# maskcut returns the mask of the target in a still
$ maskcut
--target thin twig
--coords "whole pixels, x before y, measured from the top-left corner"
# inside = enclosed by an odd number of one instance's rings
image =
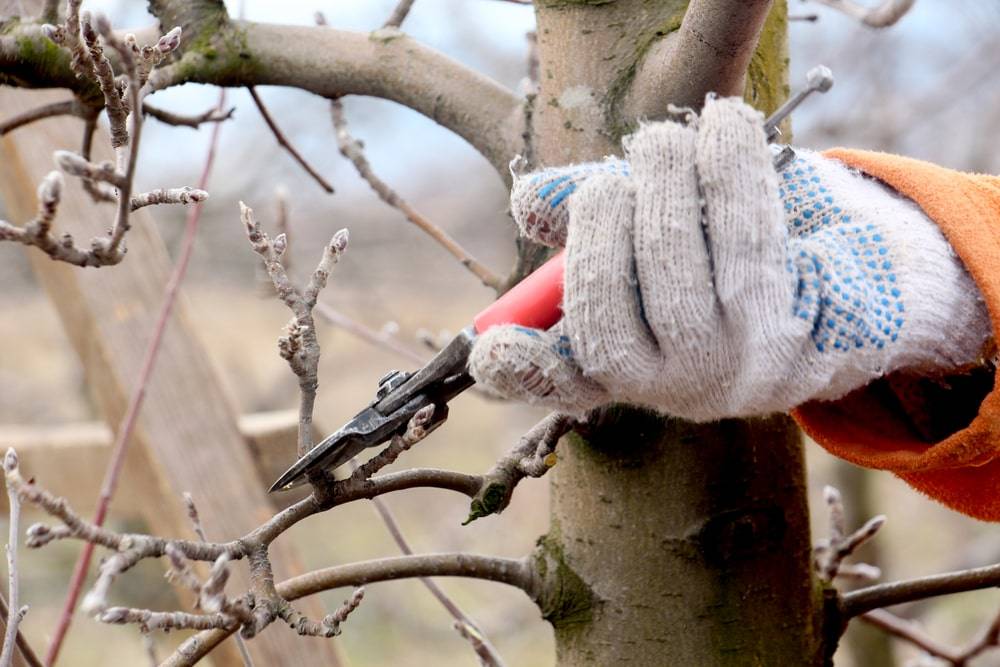
[[[16,640],[18,649],[21,655],[28,667],[44,667],[42,662],[24,637],[22,632],[19,629]],[[0,594],[0,620],[6,623],[10,615],[6,600]]]
[[[194,532],[202,542],[209,542],[196,505],[192,495],[188,492],[184,492],[183,499],[188,517],[191,522]],[[246,644],[246,640],[240,635],[236,634],[234,638],[236,644],[242,660],[245,667],[254,667],[254,663]]]
[[[513,559],[462,553],[439,553],[378,559],[327,568],[288,579],[276,586],[277,593],[285,600],[291,601],[323,591],[346,586],[365,585],[376,582],[428,576],[453,576],[483,579],[508,584],[521,589],[531,597],[536,596],[536,581],[528,559]],[[161,667],[180,667],[193,665],[227,637],[230,631],[213,630],[199,633],[184,642],[172,656],[162,663]]]
[[[957,651],[953,648],[942,644],[926,634],[916,623],[910,620],[901,618],[883,609],[874,609],[860,616],[861,620],[882,630],[893,636],[904,640],[910,643],[933,656],[943,659],[954,665],[959,661],[960,657]]]
[[[104,183],[87,178],[80,178],[83,188],[95,202],[112,202],[117,200],[117,196],[114,190],[108,187]],[[80,156],[89,163],[91,157],[93,138],[97,128],[98,113],[94,113],[84,118],[84,128]]]
[[[213,108],[196,115],[185,115],[167,111],[144,102],[142,107],[143,113],[167,125],[186,127],[197,129],[204,123],[217,123],[231,119],[235,111],[235,106],[224,111],[218,108]]]
[[[952,667],[967,667],[969,662],[991,648],[996,648],[1000,642],[1000,614],[996,614],[991,622],[976,639],[969,643],[965,649],[960,649],[943,644],[926,634],[918,624],[913,621],[901,618],[883,609],[875,609],[862,614],[859,618],[863,621],[881,629],[889,634],[915,646],[934,657],[946,662]]]
[[[161,188],[131,196],[130,210],[134,211],[150,205],[167,204],[185,204],[201,202],[208,198],[208,192],[187,186],[177,188]]]
[[[873,7],[866,6],[852,0],[813,0],[837,10],[857,20],[870,27],[877,28],[883,28],[891,26],[898,22],[912,7],[917,0],[883,0],[877,5]]]
[[[77,99],[65,100],[67,101],[54,102],[34,108],[0,122],[0,136],[25,125],[47,118],[65,115],[79,115],[79,104]]]
[[[360,472],[348,479],[335,482],[322,501],[314,495],[308,496],[275,515],[241,538],[223,543],[209,543],[179,539],[170,539],[138,534],[119,534],[87,521],[74,512],[65,499],[55,496],[37,484],[27,482],[18,471],[7,472],[7,483],[13,485],[23,502],[28,502],[61,521],[63,525],[51,526],[36,523],[27,530],[28,548],[39,548],[55,540],[73,538],[103,546],[113,552],[131,551],[143,557],[154,558],[169,555],[171,549],[191,560],[212,561],[224,555],[233,560],[245,558],[255,546],[267,545],[299,522],[317,513],[340,505],[389,493],[415,488],[437,488],[449,490],[471,497],[480,489],[482,480],[477,476],[451,471],[432,469],[412,469],[365,479]]]
[[[960,662],[958,667],[964,667],[964,663],[986,651],[988,649],[1000,646],[1000,613],[997,613],[991,622],[977,639],[970,643],[968,647],[960,652]]]
[[[382,26],[384,28],[399,28],[409,13],[415,0],[399,0],[391,15]]]
[[[340,152],[353,163],[359,174],[383,201],[402,212],[407,220],[422,230],[443,247],[480,280],[485,285],[495,290],[499,289],[502,280],[468,253],[458,242],[412,207],[374,173],[364,153],[362,144],[349,134],[341,102],[335,99],[331,103],[331,111]]]
[[[282,263],[286,271],[290,270],[292,266],[292,245],[291,222],[289,211],[289,194],[287,188],[280,184],[275,190],[275,227],[278,235],[284,235],[285,239],[285,252]]]
[[[157,655],[155,641],[151,633],[147,632],[142,632],[140,631],[145,651],[151,667],[157,667],[160,662]]]
[[[28,610],[27,606],[19,607],[19,575],[17,555],[20,519],[20,500],[16,491],[8,485],[7,490],[9,501],[9,536],[6,548],[8,567],[8,597],[9,609],[13,613],[8,613],[2,651],[0,651],[0,667],[11,667],[18,641],[19,625]],[[19,461],[15,450],[10,447],[5,454],[4,467],[5,471],[16,469]]]
[[[323,302],[317,302],[315,310],[324,320],[333,325],[344,330],[360,339],[373,345],[382,348],[418,365],[422,365],[428,360],[423,356],[396,341],[392,336],[376,331],[336,310]]]
[[[180,285],[184,278],[192,253],[202,211],[202,202],[198,200],[189,211],[179,257],[164,292],[164,298],[151,339],[147,345],[136,385],[129,398],[128,406],[116,433],[115,441],[106,471],[93,521],[96,526],[103,525],[122,470],[131,436],[137,421],[160,349],[163,336],[178,296]],[[46,664],[54,664],[58,655],[72,619],[93,554],[94,544],[88,541],[77,560],[61,616],[46,656]],[[205,190],[213,166],[222,124],[213,125],[207,153],[197,189]],[[218,108],[224,108],[226,95],[224,89],[220,92]]]
[[[84,106],[76,99],[50,103],[27,111],[10,118],[0,123],[0,136],[28,124],[47,118],[65,115],[70,115],[82,118],[86,118],[94,114],[93,110]],[[184,115],[162,110],[143,101],[142,107],[143,113],[167,125],[188,127],[197,129],[202,124],[207,123],[220,122],[231,119],[236,107],[223,111],[213,108],[201,114],[193,115]]]
[[[302,156],[289,141],[272,117],[253,86],[246,88],[265,122],[278,142],[291,156],[327,193],[333,193],[334,189]]]
[[[468,616],[443,590],[432,578],[420,577],[420,581],[448,612],[454,619],[456,628],[464,638],[469,641],[482,664],[488,667],[503,667],[504,663],[497,651],[475,621]],[[413,552],[390,509],[380,497],[374,497],[372,502],[381,519],[402,553],[406,555],[413,555]],[[357,466],[352,459],[352,465],[356,470]]]

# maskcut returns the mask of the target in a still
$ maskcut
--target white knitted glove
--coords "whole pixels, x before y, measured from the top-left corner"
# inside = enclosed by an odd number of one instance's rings
[[[524,234],[547,244],[567,246],[562,322],[547,333],[514,326],[493,328],[478,340],[468,363],[476,380],[501,394],[577,414],[613,400],[644,405],[675,416],[699,421],[784,411],[812,399],[834,399],[894,369],[948,370],[977,360],[991,327],[978,291],[936,226],[916,205],[885,186],[819,154],[803,151],[779,175],[773,169],[760,114],[737,99],[708,99],[700,117],[687,125],[671,122],[648,124],[623,142],[627,159],[543,171],[514,180],[513,213]]]

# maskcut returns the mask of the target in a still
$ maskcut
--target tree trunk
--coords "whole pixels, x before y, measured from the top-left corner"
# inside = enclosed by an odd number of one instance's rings
[[[625,406],[604,409],[586,435],[564,441],[552,480],[552,528],[540,544],[543,565],[560,580],[560,593],[542,609],[556,630],[558,665],[822,665],[821,590],[812,575],[808,515],[800,437],[788,417],[697,425],[666,419]],[[687,3],[682,0],[537,0],[541,91],[535,103],[534,154],[542,165],[585,160],[619,152],[619,138],[633,126],[621,111],[629,86],[650,48],[679,27]],[[765,27],[746,84],[747,98],[768,113],[786,92],[786,9],[784,0],[777,0]]]

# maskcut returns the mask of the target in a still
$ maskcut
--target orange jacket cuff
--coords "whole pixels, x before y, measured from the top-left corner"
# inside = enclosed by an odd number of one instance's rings
[[[978,410],[967,425],[936,442],[927,440],[914,425],[914,415],[888,390],[886,381],[875,382],[836,401],[806,403],[792,414],[806,433],[831,453],[858,465],[892,471],[916,489],[958,511],[983,520],[1000,521],[1000,396],[995,375],[986,391],[958,397],[967,403],[980,401]],[[988,308],[994,333],[1000,330],[1000,178],[961,173],[918,160],[874,152],[834,149],[825,154],[886,183],[918,204],[930,218],[937,223],[975,281]],[[926,405],[929,412],[937,406]]]

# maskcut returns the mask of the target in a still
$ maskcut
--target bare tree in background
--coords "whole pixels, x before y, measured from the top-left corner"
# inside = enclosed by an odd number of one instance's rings
[[[595,411],[584,424],[553,414],[534,427],[490,470],[478,476],[437,469],[379,471],[426,437],[437,420],[424,410],[382,451],[343,480],[313,478],[309,494],[233,540],[211,542],[191,502],[186,506],[199,540],[117,533],[83,517],[45,486],[45,470],[23,475],[13,453],[5,463],[7,485],[20,501],[39,506],[59,523],[28,528],[28,547],[71,538],[111,550],[80,607],[101,621],[156,629],[197,630],[163,665],[193,665],[235,632],[248,640],[244,660],[283,623],[301,637],[336,636],[362,601],[361,585],[397,578],[425,578],[483,665],[503,662],[476,624],[434,587],[430,576],[464,576],[504,583],[524,590],[555,630],[558,665],[827,664],[848,621],[860,616],[959,666],[997,643],[996,622],[978,643],[963,651],[939,647],[881,609],[885,605],[1000,584],[1000,566],[838,592],[836,577],[871,577],[873,570],[843,561],[882,524],[877,519],[850,533],[837,494],[829,492],[831,534],[813,551],[809,529],[800,435],[787,417],[690,424],[620,405]],[[593,159],[620,152],[620,140],[642,118],[663,118],[669,104],[697,108],[708,92],[742,96],[767,113],[785,96],[787,7],[784,0],[537,0],[537,47],[530,60],[539,80],[520,95],[401,33],[412,0],[401,2],[382,27],[365,35],[324,26],[281,26],[234,20],[219,0],[151,0],[148,7],[160,25],[126,34],[113,31],[105,19],[80,13],[80,0],[46,1],[37,16],[6,17],[0,24],[0,84],[67,89],[68,99],[22,114],[0,126],[4,133],[53,115],[74,115],[84,120],[83,150],[58,157],[61,170],[84,181],[92,198],[110,201],[116,211],[110,235],[82,249],[52,235],[61,184],[60,176],[47,177],[40,189],[40,208],[25,226],[4,222],[0,238],[38,247],[54,259],[84,266],[124,263],[131,211],[151,203],[195,203],[204,198],[202,190],[167,189],[133,196],[131,186],[143,115],[183,126],[224,121],[224,108],[180,118],[149,106],[146,96],[191,81],[225,87],[275,85],[299,87],[331,100],[339,147],[383,200],[401,211],[483,282],[501,292],[540,265],[544,252],[521,243],[515,268],[504,278],[484,266],[376,176],[348,130],[338,99],[349,94],[391,99],[428,116],[471,143],[506,181],[510,159],[519,153],[535,166]],[[404,556],[329,567],[280,580],[276,540],[297,522],[345,503],[418,487],[445,489],[470,498],[470,519],[504,510],[522,478],[552,476],[552,529],[521,560],[463,553],[414,554],[383,511]],[[293,314],[278,349],[300,381],[296,452],[309,450],[319,355],[312,310],[348,237],[339,233],[320,251],[319,264],[304,287],[291,282],[283,265],[286,235],[271,237],[246,206],[240,216],[252,249],[262,258],[277,294]],[[188,595],[192,609],[164,612],[111,605],[108,594],[116,580],[145,558],[166,558],[169,578]],[[341,586],[355,588],[342,606],[319,619],[301,610],[302,598]],[[90,155],[95,116],[103,109],[109,116],[115,163],[93,162]],[[282,146],[328,190],[328,184],[300,157],[255,94],[257,106]],[[862,21],[888,24],[913,3],[886,2],[884,12],[857,14]],[[248,564],[237,591],[225,590],[238,560]],[[334,659],[303,652],[295,664],[328,664]],[[856,2],[826,2],[848,11],[859,12]],[[145,384],[128,404],[138,413]],[[205,575],[191,565],[195,560],[212,564]],[[246,470],[246,485],[260,484],[253,469]],[[72,589],[65,626],[76,604]],[[201,513],[227,511],[215,503]],[[58,638],[47,661],[58,656]]]

